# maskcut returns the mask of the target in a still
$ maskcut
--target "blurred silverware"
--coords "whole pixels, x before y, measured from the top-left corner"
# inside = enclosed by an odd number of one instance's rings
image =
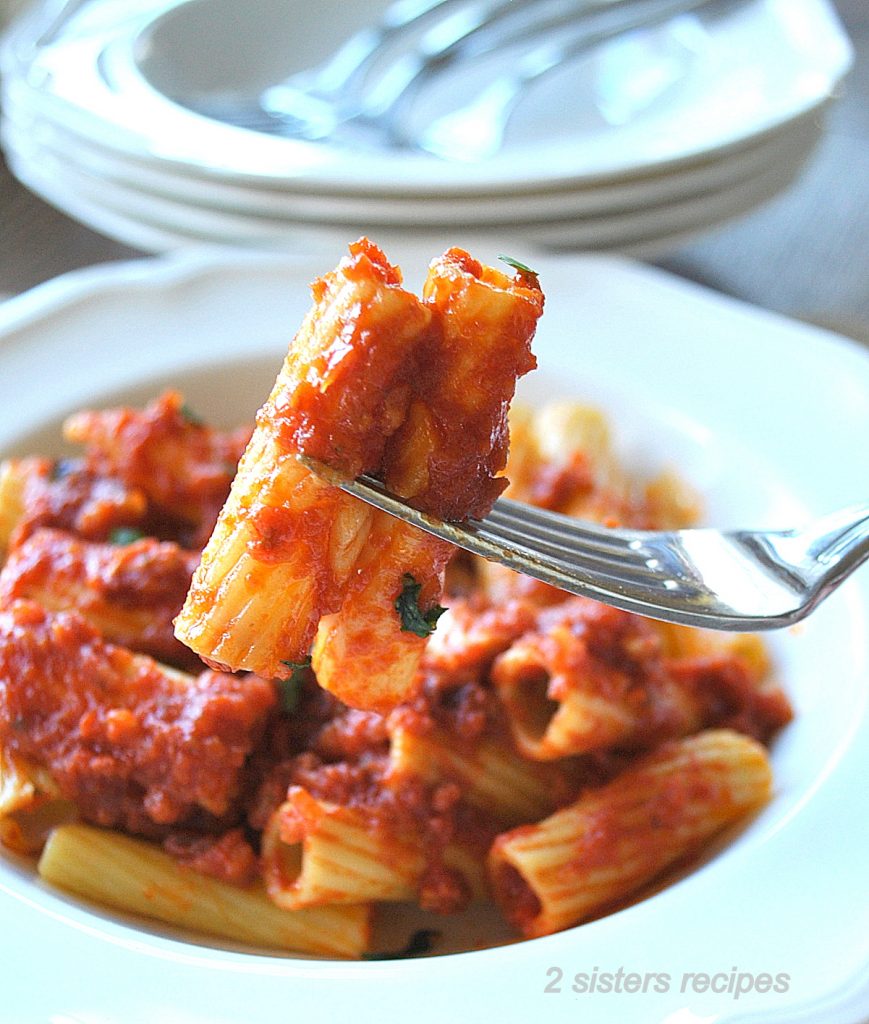
[[[721,10],[743,0],[450,0],[399,0],[389,6],[380,22],[353,35],[322,66],[299,73],[265,90],[256,100],[197,106],[199,114],[254,131],[311,140],[331,138],[343,126],[360,126],[384,144],[423,149],[445,158],[473,160],[492,155],[500,149],[509,119],[532,84],[569,61],[627,33],[664,24],[681,15],[706,8]],[[415,97],[440,74],[462,63],[504,51],[509,47],[520,51],[513,68],[499,75],[468,104],[415,132],[404,115]]]

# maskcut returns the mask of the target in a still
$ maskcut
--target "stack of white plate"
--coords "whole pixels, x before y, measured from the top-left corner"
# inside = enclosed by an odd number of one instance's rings
[[[305,252],[329,250],[364,232],[386,245],[411,241],[422,245],[512,243],[518,252],[536,246],[655,253],[752,208],[786,187],[803,167],[821,133],[825,109],[851,62],[851,48],[827,0],[745,0],[713,18],[689,15],[607,44],[540,80],[518,107],[500,152],[475,159],[448,158],[351,137],[310,141],[250,130],[197,111],[255,103],[264,89],[324,59],[362,20],[377,18],[385,3],[285,0],[88,0],[51,25],[39,9],[12,26],[3,49],[2,141],[10,167],[26,185],[75,218],[124,243],[155,252],[206,242]],[[459,68],[428,103],[454,102],[473,88],[467,72]],[[426,120],[425,98],[415,119]]]

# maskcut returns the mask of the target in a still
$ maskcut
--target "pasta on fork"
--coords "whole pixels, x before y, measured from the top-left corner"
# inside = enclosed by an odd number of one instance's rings
[[[303,453],[350,478],[366,471],[381,476],[390,488],[427,512],[452,520],[485,514],[503,488],[508,439],[507,411],[518,377],[535,366],[530,345],[544,302],[534,274],[519,271],[516,278],[484,266],[456,248],[432,263],[420,300],[402,287],[400,273],[374,244],[364,240],[350,246],[350,255],[314,286],[314,305],[295,338],[242,461],[229,498],[204,553],[176,627],[178,638],[217,666],[285,679],[311,655],[319,683],[352,706],[385,710],[407,697],[437,607],[450,546],[368,507],[311,474],[295,457]]]

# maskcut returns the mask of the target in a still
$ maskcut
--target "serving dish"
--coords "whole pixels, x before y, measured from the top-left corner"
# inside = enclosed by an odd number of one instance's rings
[[[774,744],[775,798],[759,815],[691,873],[643,902],[565,934],[493,949],[417,960],[353,963],[312,961],[236,949],[95,910],[38,884],[31,865],[3,853],[0,865],[1,954],[5,968],[3,1014],[14,1021],[284,1021],[292,1013],[323,1021],[346,1013],[359,1021],[390,1019],[410,1009],[422,1023],[451,1015],[518,1020],[545,1013],[548,1019],[684,1024],[690,1021],[859,1021],[869,1009],[869,908],[859,899],[869,852],[863,788],[869,765],[867,696],[869,580],[860,572],[798,630],[771,638],[772,654],[798,713]],[[559,393],[599,404],[613,419],[624,460],[646,471],[673,464],[706,496],[706,520],[717,525],[784,525],[865,498],[869,453],[857,440],[869,434],[869,359],[861,349],[835,336],[749,308],[633,264],[605,258],[544,258],[515,251],[540,273],[548,304],[535,347],[541,368],[528,379],[524,396],[533,402]],[[58,451],[59,422],[81,406],[147,399],[168,383],[183,390],[194,407],[224,426],[250,418],[267,390],[288,341],[308,305],[307,284],[336,260],[202,254],[93,269],[51,282],[0,307],[0,452]],[[576,992],[574,975],[598,972],[667,973],[667,992]],[[689,974],[787,974],[787,992],[698,992]],[[433,252],[410,248],[392,253],[415,288]]]
[[[241,209],[220,192],[221,185],[200,184],[189,194],[175,194],[171,186],[126,180],[125,169],[92,161],[93,153],[80,157],[64,143],[53,144],[48,126],[35,126],[7,118],[1,132],[8,163],[20,180],[59,208],[121,242],[152,252],[169,251],[193,244],[226,244],[294,252],[331,252],[363,230],[375,230],[386,246],[406,245],[408,238],[437,252],[455,241],[469,247],[501,237],[503,227],[452,211],[456,224],[427,222],[431,204],[418,202],[419,217],[401,219],[348,211],[346,221],[333,216],[320,222],[306,214],[281,216],[273,212]],[[775,158],[755,167],[741,153],[736,180],[668,197],[642,197],[599,213],[571,213],[571,196],[546,195],[546,215],[525,221],[515,209],[510,233],[517,239],[558,249],[569,247],[645,255],[666,250],[676,236],[686,238],[769,200],[794,179],[812,153],[820,135],[820,125],[806,122],[802,130],[775,142]],[[500,201],[491,200],[490,209],[504,211]]]
[[[474,162],[441,159],[425,152],[387,146],[357,130],[316,142],[247,130],[202,113],[256,102],[262,90],[325,58],[349,33],[378,18],[388,0],[370,0],[350,6],[331,0],[312,7],[297,0],[254,0],[241,10],[229,0],[146,0],[135,7],[90,0],[58,11],[37,6],[15,21],[0,48],[3,100],[2,141],[10,168],[23,183],[69,215],[125,244],[156,253],[203,243],[328,254],[345,239],[377,225],[384,244],[413,245],[421,228],[434,249],[459,240],[465,245],[493,239],[507,226],[529,245],[655,255],[769,200],[789,185],[810,157],[854,54],[829,0],[751,0],[728,6],[720,18],[684,15],[670,24],[615,41],[539,82],[516,112],[502,153]],[[420,93],[411,118],[423,124],[480,87],[471,61]]]
[[[163,197],[189,205],[274,220],[277,224],[287,221],[331,223],[363,218],[367,223],[412,227],[439,227],[451,221],[482,226],[498,226],[504,218],[503,193],[408,196],[393,194],[386,196],[320,191],[313,182],[310,192],[238,184],[215,175],[200,180],[156,161],[127,154],[73,132],[67,124],[41,118],[37,94],[17,94],[14,107],[4,110],[3,141],[7,150],[36,162],[36,154],[43,152],[105,181],[139,190],[143,196]],[[788,168],[808,154],[822,135],[827,105],[720,156],[689,162],[684,167],[657,174],[592,183],[586,187],[570,182],[555,182],[551,187],[509,194],[510,223],[609,216],[692,198],[712,196],[776,168]]]
[[[58,27],[46,45],[28,48],[27,23],[10,36],[3,56],[12,106],[18,92],[36,87],[47,119],[68,123],[84,137],[181,172],[290,190],[383,196],[464,195],[496,190],[521,192],[567,181],[578,183],[671,169],[742,146],[824,105],[852,61],[852,49],[827,0],[753,0],[708,25],[689,15],[637,39],[622,39],[540,84],[517,111],[504,153],[478,162],[446,161],[418,152],[338,142],[317,143],[248,131],[196,113],[192,109],[218,105],[224,97],[239,101],[324,58],[340,43],[342,34],[364,24],[386,5],[380,0],[348,9],[337,0],[313,10],[304,4],[264,0],[247,5],[242,19],[231,0],[151,0],[133,13],[115,5],[86,4]],[[649,100],[632,109],[625,80],[639,87],[649,78],[664,82]],[[470,87],[460,71],[442,89],[453,97],[468,95]],[[218,68],[214,53],[226,55]]]

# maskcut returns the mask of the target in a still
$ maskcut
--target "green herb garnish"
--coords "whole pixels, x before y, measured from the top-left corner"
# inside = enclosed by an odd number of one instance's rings
[[[362,960],[383,960],[407,958],[423,955],[430,952],[434,943],[441,936],[439,931],[431,929],[421,929],[413,933],[406,946],[402,949],[390,952],[362,953]]]
[[[144,538],[145,534],[140,530],[130,527],[117,527],[110,532],[109,537],[110,543],[120,546],[126,546]]]
[[[55,482],[67,478],[80,469],[80,461],[66,458],[62,458],[57,460],[53,463],[49,472],[48,478],[50,482]]]
[[[498,259],[500,260],[521,273],[529,275],[536,279],[538,276],[537,272],[521,262],[510,256],[503,254],[499,254]]]
[[[205,422],[187,403],[183,403],[179,409],[179,414],[190,424],[197,427],[205,427]]]
[[[437,621],[446,609],[436,604],[424,613],[419,606],[419,594],[423,584],[417,583],[411,574],[405,573],[402,578],[402,591],[394,602],[394,606],[401,620],[401,630],[413,633],[422,638],[427,638],[434,631]]]
[[[309,674],[311,663],[311,657],[309,656],[301,661],[297,662],[282,660],[281,663],[290,669],[290,675],[285,679],[276,680],[279,690],[279,698],[281,710],[288,715],[295,712],[299,703],[303,685]]]

